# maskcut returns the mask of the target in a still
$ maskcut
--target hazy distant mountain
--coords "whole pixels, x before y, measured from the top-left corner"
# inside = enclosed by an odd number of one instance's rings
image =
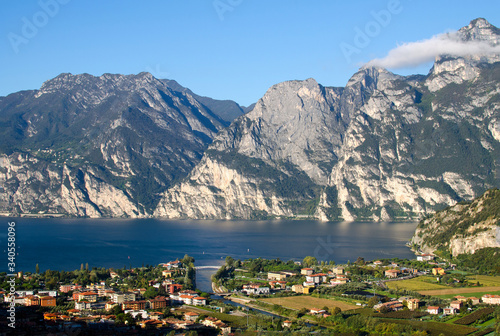
[[[160,202],[154,215],[172,218],[250,218],[305,217],[352,220],[357,218],[382,219],[414,217],[440,209],[461,200],[469,200],[500,184],[500,55],[486,55],[463,56],[465,57],[440,56],[427,76],[398,76],[382,68],[368,67],[360,69],[343,88],[323,87],[312,79],[280,83],[271,87],[251,112],[240,117],[217,135],[202,159],[185,180],[170,188]],[[486,41],[491,45],[499,45],[500,31],[483,19],[476,19],[457,33],[463,41]]]
[[[148,73],[127,76],[107,74],[97,77],[86,74],[78,75],[62,74],[44,83],[40,90],[18,92],[0,99],[0,132],[2,139],[0,146],[0,178],[2,189],[0,211],[19,213],[59,213],[78,216],[140,216],[150,213],[156,205],[160,194],[174,181],[185,177],[202,157],[204,151],[220,129],[229,124],[229,108],[217,111],[217,100],[210,100],[210,109],[187,90],[180,91],[172,89],[163,81],[157,79]],[[229,106],[232,102],[221,102],[221,106]]]

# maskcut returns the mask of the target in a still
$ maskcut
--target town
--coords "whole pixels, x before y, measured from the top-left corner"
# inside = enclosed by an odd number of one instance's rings
[[[339,265],[332,261],[318,261],[313,257],[306,257],[301,261],[268,260],[259,258],[240,261],[227,256],[224,264],[212,276],[213,293],[205,293],[195,288],[196,278],[195,259],[187,255],[180,259],[153,266],[117,269],[91,268],[82,264],[80,269],[71,272],[47,270],[43,272],[17,273],[15,294],[8,293],[7,274],[0,273],[3,302],[2,314],[7,314],[7,307],[14,302],[16,309],[16,334],[41,335],[63,333],[69,330],[78,334],[101,335],[243,335],[261,332],[292,335],[313,332],[318,334],[373,335],[487,335],[500,331],[500,277],[495,274],[475,274],[463,270],[466,266],[451,263],[435,255],[419,254],[414,260],[390,259],[367,261],[360,257],[355,262]],[[0,325],[0,334],[13,334],[6,322]]]

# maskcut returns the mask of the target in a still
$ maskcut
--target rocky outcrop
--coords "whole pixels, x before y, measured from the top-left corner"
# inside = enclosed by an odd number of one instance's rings
[[[331,167],[337,159],[336,151],[340,149],[342,132],[344,131],[346,122],[340,113],[332,113],[331,106],[336,104],[342,90],[322,87],[313,78],[303,81],[292,81],[274,85],[257,104],[252,111],[241,117],[228,128],[221,131],[206,153],[204,158],[184,182],[170,189],[160,203],[154,214],[156,216],[174,218],[178,217],[201,218],[247,218],[292,217],[298,215],[312,215],[311,199],[319,197],[318,185],[326,185]]]
[[[223,219],[244,218],[257,219],[270,214],[280,217],[289,217],[294,215],[284,204],[283,200],[257,187],[261,180],[242,174],[237,170],[218,163],[209,157],[205,157],[200,164],[190,175],[190,179],[186,182],[175,186],[168,191],[168,198],[162,199],[154,215],[159,217],[180,218],[200,218]]]
[[[500,247],[500,190],[495,189],[486,192],[485,194],[469,204],[457,204],[443,211],[438,212],[434,215],[420,222],[410,243],[414,248],[426,253],[432,253],[438,250],[448,252],[454,256],[461,254],[471,254],[483,248],[490,247]]]
[[[2,192],[2,206],[9,208],[12,214],[63,215],[71,214],[75,216],[96,217],[140,217],[145,215],[144,211],[138,208],[123,191],[99,179],[91,167],[84,169],[73,169],[65,165],[61,167],[44,162],[25,154],[6,156],[0,156],[0,180],[6,190],[16,190],[11,194]]]

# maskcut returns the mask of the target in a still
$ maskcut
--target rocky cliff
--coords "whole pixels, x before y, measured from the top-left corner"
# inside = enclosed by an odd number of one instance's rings
[[[161,202],[155,212],[155,216],[202,218],[262,218],[272,214],[276,216],[294,216],[299,212],[310,213],[315,207],[313,201],[320,196],[318,186],[327,184],[329,172],[337,157],[335,151],[339,150],[341,142],[340,135],[343,131],[346,123],[340,113],[332,113],[331,107],[339,99],[340,89],[324,88],[311,78],[305,81],[296,81],[281,83],[273,86],[257,104],[252,111],[241,117],[218,135],[200,163],[190,174],[187,180],[171,188]]]
[[[441,251],[448,252],[454,256],[462,254],[471,254],[483,248],[492,247],[500,247],[500,190],[494,189],[488,191],[482,196],[469,203],[459,203],[430,217],[425,219],[420,222],[410,243],[414,248],[426,253],[432,253],[436,251]]]
[[[160,193],[166,190],[173,182],[186,176],[199,161],[207,147],[219,130],[228,125],[231,108],[236,115],[241,108],[234,103],[226,102],[224,118],[196,99],[190,92],[178,91],[147,73],[126,76],[107,74],[97,77],[86,74],[80,75],[63,74],[44,83],[40,90],[19,92],[0,99],[0,132],[2,136],[0,147],[0,179],[1,183],[0,212],[7,214],[41,214],[54,213],[73,216],[91,216],[132,217],[149,215],[156,206]]]
[[[478,55],[471,56],[440,55],[427,76],[399,76],[381,68],[367,67],[360,69],[343,88],[324,87],[313,80],[285,82],[272,86],[251,112],[239,118],[216,136],[203,158],[186,179],[167,190],[155,211],[155,216],[174,218],[252,218],[305,217],[348,220],[361,219],[384,220],[398,218],[415,218],[463,200],[471,199],[500,184],[500,70],[499,55]],[[492,46],[500,42],[499,30],[483,19],[476,19],[455,35],[463,41],[488,41]]]

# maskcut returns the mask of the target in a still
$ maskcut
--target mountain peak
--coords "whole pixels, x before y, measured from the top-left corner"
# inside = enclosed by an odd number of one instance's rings
[[[142,73],[127,75],[106,73],[100,76],[96,76],[86,73],[74,75],[70,73],[62,73],[54,78],[46,81],[42,85],[40,89],[36,94],[36,98],[45,93],[54,92],[62,90],[69,90],[86,88],[88,89],[92,88],[107,92],[109,93],[118,88],[124,91],[134,91],[143,89],[149,85],[157,86],[164,85],[148,72],[140,72]]]
[[[469,23],[469,25],[462,28],[457,32],[463,41],[484,41],[488,42],[492,45],[496,45],[500,44],[500,29],[496,27],[483,18],[476,18]]]
[[[488,28],[495,27],[489,23],[486,19],[482,18],[476,18],[470,22],[469,27]]]

